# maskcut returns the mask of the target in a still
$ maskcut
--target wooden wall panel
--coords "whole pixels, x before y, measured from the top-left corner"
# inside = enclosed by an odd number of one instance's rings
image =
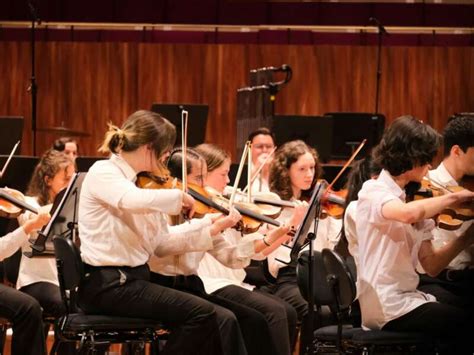
[[[210,107],[206,141],[218,143],[234,153],[235,146],[236,89],[248,85],[248,70],[264,66],[288,64],[293,68],[293,80],[277,94],[276,113],[287,114],[320,115],[330,111],[347,111],[370,112],[374,111],[376,58],[376,46],[307,45],[197,44],[42,42],[37,44],[38,116],[38,127],[46,127],[64,125],[70,128],[88,132],[90,137],[80,139],[81,155],[95,155],[108,121],[118,123],[138,108],[149,108],[153,102],[174,103],[207,103]],[[437,129],[442,129],[452,112],[474,111],[474,49],[470,47],[423,47],[393,46],[383,48],[379,111],[387,116],[388,121],[402,114],[412,114],[430,123]],[[24,115],[26,119],[23,154],[32,154],[30,111],[30,96],[26,91],[30,74],[30,55],[28,42],[0,42],[0,115]],[[49,133],[38,132],[37,152],[42,153],[56,136]]]

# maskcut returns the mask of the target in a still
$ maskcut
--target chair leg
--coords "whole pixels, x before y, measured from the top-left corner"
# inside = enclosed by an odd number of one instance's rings
[[[0,355],[3,355],[4,353],[4,348],[6,341],[6,335],[8,327],[9,326],[5,323],[0,325]]]

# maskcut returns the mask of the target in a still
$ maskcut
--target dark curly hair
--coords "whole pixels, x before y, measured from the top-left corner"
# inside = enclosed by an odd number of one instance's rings
[[[464,116],[457,116],[450,120],[445,128],[443,133],[444,143],[444,152],[445,156],[448,156],[452,147],[455,145],[457,145],[466,153],[469,147],[474,147],[474,116],[470,115],[466,115]]]
[[[321,168],[319,162],[319,158],[316,150],[307,145],[304,141],[297,140],[295,141],[287,142],[278,149],[275,153],[270,169],[269,183],[271,191],[277,193],[282,199],[287,200],[291,199],[293,195],[289,173],[290,168],[298,159],[301,156],[308,152],[311,153],[315,161],[315,173],[311,189],[302,192],[302,198],[309,197],[313,186],[321,174]]]
[[[415,167],[424,165],[430,163],[434,158],[441,143],[441,136],[430,126],[411,116],[406,115],[398,118],[386,129],[380,142],[374,149],[373,156],[374,163],[382,168],[387,170],[393,176],[398,176],[407,171]]]

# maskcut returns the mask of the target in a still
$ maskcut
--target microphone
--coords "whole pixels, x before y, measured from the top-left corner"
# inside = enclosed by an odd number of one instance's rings
[[[285,64],[284,64],[279,67],[272,67],[272,71],[277,72],[286,72],[291,71],[291,69],[289,65]]]
[[[378,19],[374,17],[370,17],[369,20],[369,22],[374,24],[374,25],[378,27],[380,33],[382,33],[387,35],[389,34],[386,30],[384,26],[382,25]]]

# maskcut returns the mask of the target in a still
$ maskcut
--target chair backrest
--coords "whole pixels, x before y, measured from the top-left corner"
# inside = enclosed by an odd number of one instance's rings
[[[77,312],[77,307],[76,303],[77,299],[77,290],[84,274],[84,268],[78,247],[73,243],[72,239],[68,237],[56,236],[53,241],[61,293],[62,298],[69,313],[73,312]]]
[[[334,297],[332,291],[327,282],[326,271],[323,261],[321,252],[317,251],[313,251],[313,298],[315,306],[334,305]],[[306,250],[301,253],[298,259],[297,268],[297,282],[301,294],[307,301],[309,298],[309,251]]]
[[[329,249],[322,249],[322,257],[324,266],[327,272],[327,278],[329,283],[332,284],[332,289],[340,310],[349,308],[355,299],[356,295],[356,288],[355,281],[350,271],[343,258],[335,252]]]

